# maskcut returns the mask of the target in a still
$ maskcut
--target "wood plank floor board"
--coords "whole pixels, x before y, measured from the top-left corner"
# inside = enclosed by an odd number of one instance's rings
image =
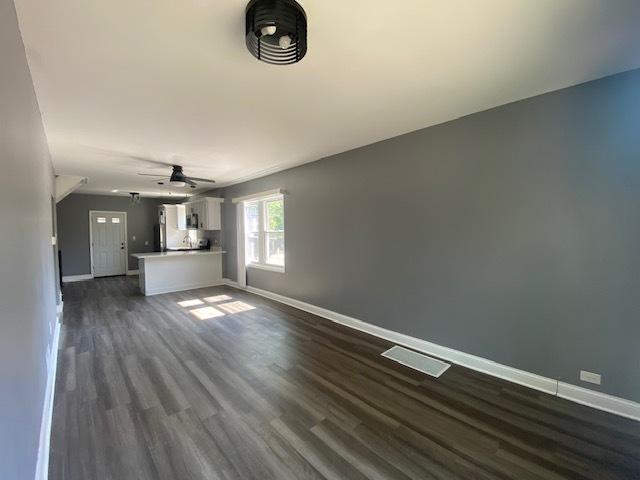
[[[457,478],[452,472],[445,469],[437,463],[430,460],[418,451],[414,451],[393,435],[392,431],[386,431],[386,427],[379,425],[373,428],[364,422],[349,432],[376,455],[384,459],[401,471],[408,477],[415,480],[421,480],[426,479],[439,480]]]
[[[317,471],[326,479],[347,479],[361,480],[367,478],[318,438],[304,425],[300,423],[297,419],[288,415],[284,415],[271,421],[271,424],[276,431]]]
[[[454,365],[437,380],[380,356],[392,344],[283,304],[228,287],[215,287],[148,297],[139,295],[135,277],[115,277],[68,284],[65,288],[65,309],[58,356],[58,374],[55,392],[49,473],[50,480],[207,479],[474,479],[574,479],[595,480],[640,479],[640,424]],[[193,312],[208,306],[216,316],[204,319]]]
[[[582,453],[589,456],[600,457],[609,454],[620,456],[630,456],[640,461],[640,446],[637,441],[638,422],[629,422],[631,427],[635,427],[635,436],[633,430],[626,433],[625,429],[612,428],[614,425],[577,421],[569,416],[555,412],[528,396],[515,395],[511,392],[506,392],[499,396],[491,395],[478,395],[469,391],[461,377],[460,384],[441,385],[433,383],[425,385],[426,389],[440,395],[449,402],[462,402],[491,415],[497,419],[506,420],[526,430],[553,437],[567,446],[583,449]],[[593,411],[594,416],[602,412]],[[606,414],[612,420],[618,419]],[[538,395],[546,397],[543,393]]]
[[[384,457],[380,457],[370,450],[355,437],[337,427],[332,421],[325,419],[313,426],[310,430],[334,451],[354,467],[368,478],[376,480],[383,480],[390,479],[405,480],[410,479],[403,472],[389,463]]]
[[[242,420],[254,435],[259,436],[263,444],[268,450],[273,460],[277,460],[281,466],[287,470],[290,477],[296,479],[305,479],[316,480],[324,478],[309,462],[304,459],[288,441],[281,435],[276,430],[267,419],[259,417],[253,414],[243,416]]]

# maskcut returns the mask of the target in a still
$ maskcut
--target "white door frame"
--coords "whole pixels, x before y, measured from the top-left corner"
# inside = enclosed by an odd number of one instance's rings
[[[127,212],[125,211],[111,211],[93,210],[89,210],[89,227],[90,251],[91,273],[91,277],[94,277],[94,270],[93,247],[92,224],[92,213],[101,214],[124,214],[124,229],[125,239],[124,243],[125,249],[125,276],[127,271],[129,271],[128,264],[128,251]]]

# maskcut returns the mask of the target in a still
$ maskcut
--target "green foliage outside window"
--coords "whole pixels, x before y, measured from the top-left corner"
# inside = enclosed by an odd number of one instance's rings
[[[284,231],[284,214],[283,201],[281,200],[266,202],[267,213],[268,223],[268,231],[276,232],[279,231]]]

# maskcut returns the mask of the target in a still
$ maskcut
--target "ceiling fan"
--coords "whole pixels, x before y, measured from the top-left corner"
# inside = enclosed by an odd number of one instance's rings
[[[198,182],[215,183],[214,180],[202,178],[186,176],[183,172],[183,167],[178,165],[172,165],[172,172],[170,176],[142,173],[138,173],[138,175],[159,177],[157,183],[160,185],[164,185],[166,179],[168,184],[177,187],[183,187],[188,185],[192,188],[196,188]]]

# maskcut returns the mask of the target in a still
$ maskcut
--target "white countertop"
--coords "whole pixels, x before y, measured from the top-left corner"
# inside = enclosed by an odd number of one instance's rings
[[[189,251],[176,251],[154,252],[141,253],[131,254],[132,257],[140,259],[152,258],[173,257],[182,256],[205,255],[217,255],[226,253],[226,251],[220,250],[191,250]]]

